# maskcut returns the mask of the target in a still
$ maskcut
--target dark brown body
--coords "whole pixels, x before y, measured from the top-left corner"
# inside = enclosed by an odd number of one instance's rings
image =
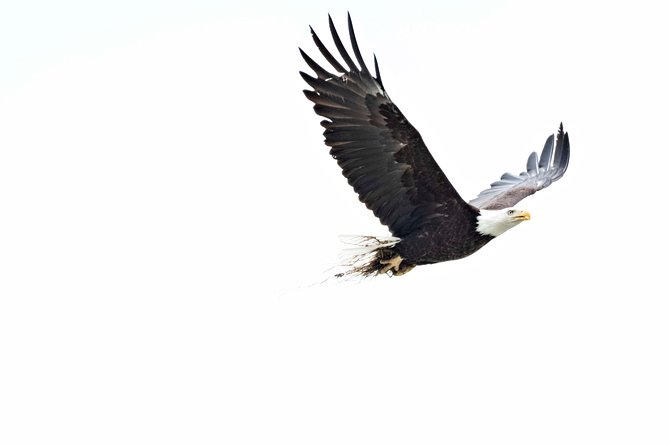
[[[448,232],[418,232],[410,235],[391,249],[404,259],[404,263],[414,265],[420,265],[460,259],[469,256],[491,241],[494,237],[480,234],[474,231],[462,231],[451,225],[445,225],[443,230]]]
[[[477,224],[478,210],[468,205],[456,207],[458,208],[438,218],[434,218],[428,226],[417,230],[403,237],[397,245],[379,250],[378,254],[379,260],[387,260],[397,255],[402,257],[402,268],[460,259],[469,256],[481,248],[495,237],[481,234],[476,230]]]

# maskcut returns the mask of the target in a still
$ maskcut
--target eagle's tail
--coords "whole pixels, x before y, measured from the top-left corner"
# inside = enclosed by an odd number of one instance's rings
[[[412,269],[414,265],[407,265],[402,263],[402,258],[397,254],[393,248],[400,242],[400,238],[392,237],[360,236],[342,236],[341,240],[345,243],[352,246],[342,252],[342,266],[348,270],[335,275],[339,278],[349,276],[355,276],[368,277],[381,274],[396,275],[400,275],[405,273]]]

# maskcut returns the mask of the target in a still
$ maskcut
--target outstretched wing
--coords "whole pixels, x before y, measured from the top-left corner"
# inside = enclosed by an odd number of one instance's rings
[[[333,74],[319,65],[300,49],[302,56],[317,77],[300,72],[301,76],[314,90],[304,90],[306,97],[314,103],[315,113],[326,118],[322,123],[326,145],[331,147],[330,153],[337,161],[349,183],[365,204],[396,237],[402,237],[449,212],[453,212],[452,207],[469,206],[460,197],[427,149],[419,133],[408,121],[388,96],[382,83],[377,62],[374,56],[375,76],[366,67],[358,46],[349,13],[348,24],[351,43],[359,68],[345,49],[330,17],[329,24],[335,45],[348,69],[344,67],[327,49],[311,28],[313,40],[326,60],[338,74]]]
[[[563,132],[563,127],[561,123],[557,136],[557,143],[556,145],[554,135],[549,136],[540,157],[534,151],[528,158],[526,172],[521,172],[518,176],[507,173],[503,174],[501,179],[491,184],[490,188],[483,191],[474,199],[469,202],[473,206],[483,209],[498,210],[513,206],[526,197],[549,186],[555,181],[561,178],[567,169],[570,155],[570,148],[568,134]]]

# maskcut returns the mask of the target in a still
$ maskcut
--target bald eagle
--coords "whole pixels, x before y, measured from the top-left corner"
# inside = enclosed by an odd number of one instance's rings
[[[348,26],[352,50],[357,63],[349,56],[329,15],[329,26],[334,43],[346,67],[336,59],[310,27],[315,44],[337,75],[320,66],[300,48],[301,55],[317,77],[301,72],[301,76],[313,90],[303,90],[306,97],[313,102],[315,113],[327,119],[320,122],[324,129],[325,143],[359,198],[390,231],[393,238],[364,237],[360,240],[364,251],[350,264],[352,273],[368,276],[380,274],[401,275],[420,265],[459,259],[470,255],[504,232],[531,217],[527,210],[511,208],[524,198],[546,187],[562,177],[568,166],[570,151],[568,135],[560,124],[557,134],[549,136],[539,157],[534,151],[527,161],[526,170],[518,175],[507,173],[469,202],[463,200],[429,152],[420,135],[389,97],[381,78],[377,61],[374,55],[374,75],[366,66],[358,46],[349,13]]]

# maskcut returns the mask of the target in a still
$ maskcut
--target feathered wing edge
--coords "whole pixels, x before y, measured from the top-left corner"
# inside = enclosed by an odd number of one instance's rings
[[[374,62],[375,76],[369,71],[365,63],[358,45],[354,30],[350,13],[348,13],[348,25],[349,35],[353,52],[360,67],[359,69],[346,50],[329,13],[328,16],[329,28],[336,47],[349,69],[347,70],[327,48],[323,43],[311,26],[309,28],[314,42],[321,53],[330,65],[339,73],[345,74],[358,73],[362,75],[358,81],[364,82],[364,75],[370,75],[384,93],[385,91],[381,77],[377,59],[374,53]],[[327,81],[339,77],[339,74],[334,74],[326,70],[317,63],[300,48],[298,48],[302,57],[308,65],[316,73],[318,80]],[[318,91],[318,87],[324,85],[320,83],[313,85],[314,79],[302,72],[300,74],[307,83]],[[365,85],[372,90],[377,88],[373,85]],[[305,93],[316,93],[305,90]],[[360,90],[355,93],[362,93]]]
[[[554,134],[548,137],[540,156],[536,152],[532,152],[527,161],[526,170],[518,175],[507,173],[503,174],[499,180],[492,183],[490,188],[483,191],[474,199],[468,203],[481,209],[498,210],[513,206],[523,199],[549,186],[563,176],[567,169],[570,156],[569,134],[563,131],[563,123],[560,124],[556,139]]]

